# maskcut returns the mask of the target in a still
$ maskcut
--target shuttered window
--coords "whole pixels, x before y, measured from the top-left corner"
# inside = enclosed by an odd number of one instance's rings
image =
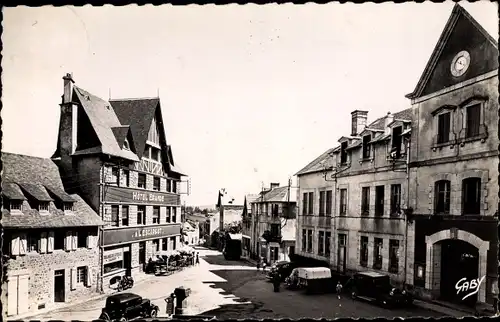
[[[450,113],[448,112],[449,113],[445,113],[438,115],[438,126],[437,143],[440,144],[444,143],[449,142],[450,126]]]
[[[468,138],[478,136],[480,133],[480,120],[481,106],[480,104],[476,104],[467,107],[466,118],[466,134]]]

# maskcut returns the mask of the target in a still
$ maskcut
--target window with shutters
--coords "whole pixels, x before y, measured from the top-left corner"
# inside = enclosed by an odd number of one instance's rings
[[[152,223],[155,224],[159,224],[160,222],[160,207],[153,207]]]
[[[110,226],[117,227],[119,226],[119,207],[118,205],[115,205],[111,206],[111,217]]]
[[[83,248],[87,247],[87,241],[89,233],[85,231],[79,231],[77,235],[77,248]]]
[[[361,208],[361,215],[363,216],[367,216],[369,215],[369,211],[370,193],[370,187],[362,187],[362,191]]]
[[[146,223],[146,210],[145,206],[137,206],[137,225],[145,225]]]
[[[341,216],[345,216],[347,212],[347,189],[340,189],[340,198],[339,209],[339,213]]]
[[[320,191],[319,198],[319,216],[324,216],[325,214],[325,191]]]
[[[462,181],[462,213],[465,215],[479,215],[481,206],[481,178],[467,178]]]
[[[438,144],[442,144],[446,143],[450,141],[450,130],[451,118],[451,114],[450,112],[446,112],[438,115],[438,125],[437,142]]]
[[[160,178],[158,177],[154,177],[153,180],[153,190],[158,191],[160,191]]]
[[[479,136],[480,132],[481,114],[481,104],[475,104],[466,107],[466,137],[468,138],[472,138],[478,136]]]
[[[87,267],[85,266],[81,266],[77,268],[77,284],[86,284],[87,280]]]
[[[129,206],[122,206],[122,226],[129,226]]]
[[[440,180],[435,183],[435,195],[434,199],[435,201],[435,209],[434,214],[450,214],[450,189],[451,185],[450,181],[446,180]]]
[[[365,236],[361,236],[360,239],[360,265],[366,267],[368,262],[368,237]]]
[[[54,250],[63,250],[64,248],[66,236],[65,232],[62,230],[55,230],[54,233]]]
[[[138,175],[138,188],[142,188],[145,189],[146,187],[146,174],[140,173]]]
[[[331,215],[332,213],[332,190],[328,190],[327,192],[326,190],[326,213],[327,215]]]
[[[31,233],[27,235],[27,251],[30,252],[38,252],[39,250],[40,233],[36,232],[29,232]]]

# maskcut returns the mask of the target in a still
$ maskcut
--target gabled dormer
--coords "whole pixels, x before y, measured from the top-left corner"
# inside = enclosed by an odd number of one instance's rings
[[[45,214],[49,213],[50,203],[54,201],[50,196],[44,186],[38,184],[26,183],[18,183],[23,193],[27,198],[29,204],[31,208],[37,210],[41,214]]]
[[[64,211],[65,214],[73,214],[75,200],[68,194],[64,191],[62,189],[50,186],[45,186],[45,188],[49,195],[54,201],[54,205],[59,209],[63,211]]]
[[[337,141],[340,143],[340,147],[339,154],[340,154],[339,159],[339,165],[342,166],[347,166],[351,161],[351,157],[350,153],[349,148],[348,148],[353,139],[354,138],[350,137],[343,136]]]
[[[11,214],[21,214],[23,210],[23,203],[26,199],[20,188],[17,184],[7,182],[2,184],[2,188],[3,208],[10,211]]]

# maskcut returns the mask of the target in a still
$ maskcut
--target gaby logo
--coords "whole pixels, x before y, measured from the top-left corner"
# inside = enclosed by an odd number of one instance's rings
[[[481,284],[485,277],[484,275],[481,279],[473,279],[469,282],[467,278],[463,278],[458,281],[455,286],[456,290],[457,290],[457,294],[461,293],[465,293],[470,292],[461,299],[463,300],[477,293]]]

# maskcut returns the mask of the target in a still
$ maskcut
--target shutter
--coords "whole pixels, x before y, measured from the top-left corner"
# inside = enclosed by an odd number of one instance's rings
[[[71,240],[72,232],[70,231],[66,231],[66,235],[65,239],[64,246],[65,251],[67,251],[71,250]]]
[[[78,246],[78,232],[73,232],[75,233],[71,236],[72,240],[72,247],[71,249],[73,250],[77,250]]]
[[[16,234],[12,236],[11,245],[11,255],[13,255],[15,256],[20,254],[20,239],[19,235]]]
[[[76,289],[77,279],[77,269],[75,268],[71,268],[71,279],[70,284],[71,290],[75,290]]]
[[[47,247],[47,232],[43,232],[40,234],[39,245],[39,251],[40,253],[44,253],[48,252]]]
[[[29,275],[20,275],[18,281],[18,314],[22,314],[27,312],[29,309]]]
[[[47,247],[47,253],[52,253],[54,249],[54,231],[50,231],[48,232]]]
[[[87,287],[91,287],[92,285],[93,269],[88,266],[86,266],[86,285]]]
[[[93,236],[93,235],[89,233],[87,236],[87,247],[88,249],[92,249],[94,247]]]
[[[26,254],[27,248],[27,235],[25,234],[21,234],[19,243],[20,247],[19,250],[19,254],[22,255]]]
[[[18,294],[18,276],[11,276],[8,278],[7,285],[8,283],[7,292],[7,314],[10,316],[19,314],[18,313],[18,300],[17,302]]]

